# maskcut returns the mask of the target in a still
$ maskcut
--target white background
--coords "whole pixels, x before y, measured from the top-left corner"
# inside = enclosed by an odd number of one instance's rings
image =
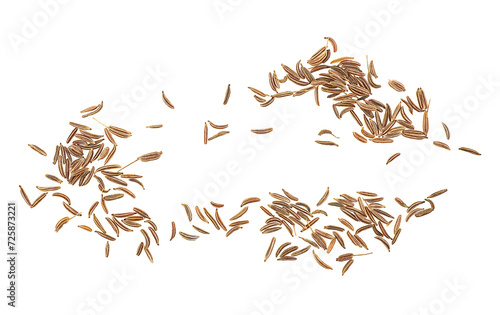
[[[499,215],[498,196],[498,125],[500,85],[497,5],[492,1],[265,1],[70,1],[49,7],[52,15],[47,18],[42,1],[2,2],[0,9],[1,32],[0,99],[2,106],[2,208],[13,198],[19,203],[18,240],[18,309],[7,308],[4,290],[0,297],[2,314],[215,314],[297,314],[301,313],[378,314],[496,314],[500,275],[496,237]],[[431,215],[404,223],[402,235],[389,254],[375,239],[366,242],[375,255],[359,257],[346,275],[341,277],[342,264],[334,262],[339,250],[320,256],[335,269],[329,271],[316,266],[310,252],[295,262],[262,261],[271,236],[258,233],[266,217],[255,204],[244,217],[252,223],[228,238],[208,226],[211,234],[189,243],[178,236],[169,243],[171,220],[187,233],[193,231],[180,204],[187,203],[194,209],[195,197],[208,189],[208,199],[226,204],[220,212],[226,222],[236,213],[243,198],[257,196],[270,203],[268,192],[279,192],[283,187],[313,206],[329,186],[332,197],[361,190],[375,191],[386,197],[384,203],[393,215],[405,212],[393,200],[397,195],[410,204],[441,188],[449,188],[449,193],[435,199],[437,208]],[[132,185],[138,199],[127,198],[110,203],[113,212],[128,211],[135,205],[148,211],[159,227],[161,247],[152,246],[155,263],[134,255],[141,233],[124,234],[111,247],[110,258],[104,258],[104,240],[75,227],[79,224],[92,224],[84,217],[72,221],[57,234],[53,224],[67,214],[58,198],[48,197],[33,210],[26,207],[17,188],[22,183],[32,200],[37,196],[36,185],[51,185],[44,175],[58,170],[50,163],[55,145],[65,140],[71,130],[68,121],[90,124],[96,132],[102,130],[91,118],[81,120],[79,110],[104,101],[104,110],[96,116],[105,122],[133,131],[131,139],[120,139],[114,162],[124,164],[144,153],[157,150],[165,152],[160,160],[131,166],[129,171],[144,174],[145,192]],[[365,66],[365,55],[374,60],[382,87],[374,97],[395,106],[401,96],[386,85],[389,78],[403,82],[413,99],[417,88],[422,87],[431,101],[430,126],[432,140],[442,140],[442,120],[451,128],[450,152],[399,137],[393,144],[361,144],[351,136],[359,128],[348,115],[340,121],[333,116],[331,101],[322,96],[320,108],[314,104],[312,93],[296,98],[278,99],[268,108],[259,107],[247,86],[268,90],[267,72],[276,70],[282,78],[281,62],[293,68],[298,59],[305,61],[325,43],[324,36],[336,38],[340,50],[335,56],[352,55]],[[71,196],[74,206],[84,213],[99,196],[96,182],[83,188],[64,186],[62,191]],[[229,124],[230,134],[203,145],[203,121]],[[331,129],[339,138],[339,147],[324,147],[313,142],[322,128]],[[252,146],[250,129],[269,127],[275,120],[277,128],[271,136],[258,141],[259,150]],[[330,215],[317,224],[336,224],[339,210],[323,205]],[[1,216],[1,253],[6,253],[5,214]],[[46,159],[28,148],[28,143],[37,144],[48,152]],[[460,145],[474,148],[483,154],[478,157],[456,150]],[[170,110],[160,100],[163,89],[177,108]],[[221,105],[228,82],[233,90],[228,106]],[[1,288],[7,286],[6,263],[2,263]],[[384,162],[396,151],[403,154],[387,167]],[[276,234],[279,244],[289,240],[284,231]],[[146,125],[164,123],[163,129],[145,129]],[[237,174],[222,175],[233,164]],[[157,81],[150,79],[151,71],[160,71]],[[131,97],[133,104],[124,103],[123,97]],[[38,26],[28,29],[34,18]],[[197,217],[193,223],[204,227]]]

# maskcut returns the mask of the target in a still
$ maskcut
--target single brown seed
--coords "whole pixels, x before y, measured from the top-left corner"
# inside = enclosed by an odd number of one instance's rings
[[[105,233],[103,233],[99,231],[93,231],[95,232],[100,236],[110,241],[114,241],[117,239]]]
[[[259,90],[252,87],[248,87],[252,92],[262,97],[265,97],[270,96],[268,94],[264,93]]]
[[[353,134],[354,138],[363,143],[367,143],[369,141],[366,138],[359,134],[355,132],[353,132]]]
[[[230,218],[230,221],[232,221],[237,219],[244,215],[247,211],[248,210],[248,206],[246,206],[241,210],[237,213],[237,214]],[[207,221],[205,220],[204,220],[205,222]],[[260,199],[259,200],[260,202]],[[231,227],[231,224],[230,225]]]
[[[433,193],[427,197],[428,199],[436,197],[448,191],[446,190],[448,189],[443,189],[438,191],[437,191]]]
[[[218,212],[218,209],[216,209],[215,212],[215,218],[218,224],[223,230],[227,232],[227,229],[224,224]]]
[[[392,245],[394,245],[400,234],[401,230],[401,228],[399,228],[397,232],[395,234],[392,240]]]
[[[44,156],[47,156],[47,154],[44,150],[37,146],[33,144],[28,144],[28,146],[38,153]]]
[[[35,199],[31,205],[31,208],[33,208],[37,206],[46,196],[48,193],[49,192],[45,192],[40,195],[40,196]]]
[[[222,136],[227,134],[231,132],[228,131],[222,131],[218,133],[209,138],[208,137],[208,141],[210,141]]]
[[[69,222],[70,218],[68,217],[64,217],[58,221],[55,226],[55,231],[58,232],[65,224]]]
[[[394,227],[394,233],[398,233],[397,232],[400,228],[402,217],[402,215],[399,215],[396,220]]]
[[[450,150],[450,147],[446,144],[442,142],[438,141],[434,141],[433,144],[438,147],[448,150]]]
[[[98,201],[97,201],[93,203],[90,208],[88,212],[88,218],[90,218],[94,211],[97,207],[99,203]]]
[[[210,221],[215,227],[218,230],[220,230],[220,228],[215,218],[210,214],[206,208],[204,208],[205,215],[207,216]]]
[[[388,85],[396,91],[398,92],[402,92],[406,91],[405,87],[401,82],[394,80],[389,80],[388,83]]]
[[[122,191],[131,197],[135,199],[136,197],[134,193],[128,189],[124,187],[117,187],[112,189],[117,190],[118,190]],[[119,193],[118,195],[120,195]],[[121,195],[123,195],[122,193]],[[110,196],[109,194],[108,196]],[[120,196],[119,198],[121,198]]]
[[[209,203],[212,203],[210,204],[216,208],[220,208],[224,207],[224,204],[216,203],[212,201]]]
[[[190,208],[187,204],[181,204],[184,208],[188,218],[189,222],[193,221],[192,220],[192,212]]]
[[[170,241],[172,241],[174,238],[176,234],[176,226],[174,221],[172,221],[172,228]]]
[[[325,192],[318,202],[316,206],[318,206],[318,207],[325,202],[329,195],[329,188],[328,186]]]
[[[386,163],[386,165],[393,161],[394,160],[401,155],[400,153],[396,153],[394,154],[388,158],[388,159]]]
[[[123,197],[125,195],[121,193],[116,193],[118,194],[112,194],[104,196],[103,199],[106,201],[110,201],[119,199]]]
[[[179,235],[185,239],[189,241],[194,241],[198,239],[200,237],[196,235],[192,235],[179,231]]]
[[[244,199],[241,204],[240,207],[242,207],[250,203],[258,202],[262,200],[261,199],[257,197],[251,197]]]
[[[148,216],[147,212],[139,208],[135,207],[133,209],[134,213],[135,212],[144,218],[151,219],[149,215]]]
[[[151,252],[150,251],[148,247],[144,247],[144,251],[146,254],[146,255],[151,263],[154,263],[153,257]]]
[[[227,237],[237,230],[241,229],[243,227],[237,226],[235,226],[228,230],[227,234],[226,232],[226,237]]]
[[[269,133],[273,131],[273,129],[271,126],[270,128],[258,129],[251,129],[251,133],[252,132],[256,134],[265,134]]]
[[[104,131],[107,138],[113,145],[117,145],[117,144],[114,139],[109,129],[107,128],[105,128]]]
[[[231,92],[230,84],[228,84],[225,95],[223,103],[223,105],[226,105],[228,102]]]
[[[204,144],[207,144],[208,138],[208,129],[206,121],[204,124]]]
[[[331,146],[337,146],[338,148],[338,144],[335,143],[331,141],[327,141],[317,140],[315,142],[322,145]]]
[[[228,124],[223,125],[219,125],[212,123],[209,119],[208,122],[212,128],[217,129],[224,129],[228,127]]]
[[[21,196],[22,196],[24,200],[31,209],[32,207],[32,205],[26,193],[22,187],[23,186],[19,185]]]
[[[73,127],[77,128],[81,130],[91,130],[91,128],[85,125],[72,122],[69,122],[69,124]]]
[[[137,256],[141,256],[139,255],[141,254],[144,247],[144,243],[142,242],[141,242],[138,247],[136,253]]]
[[[83,117],[81,118],[85,118],[94,115],[98,113],[102,110],[103,106],[103,102],[101,102],[101,103],[95,106],[91,106],[91,107],[85,109],[85,111],[91,111],[87,113],[81,116]],[[91,108],[93,108],[93,110],[88,110]],[[83,111],[80,112],[83,113]]]
[[[194,225],[192,225],[193,228],[200,233],[205,234],[210,234],[210,233]]]
[[[104,233],[106,233],[106,231],[94,213],[93,215],[93,221],[96,226]]]
[[[59,197],[63,198],[69,205],[71,205],[71,201],[69,197],[66,195],[62,193],[56,192],[57,193],[53,193],[52,196]]]
[[[450,132],[448,126],[443,122],[442,121],[442,125],[446,135],[447,140],[451,139],[450,138]]]
[[[322,267],[326,269],[332,270],[333,268],[321,260],[317,255],[313,249],[312,251],[313,255],[318,264]]]
[[[159,237],[156,231],[156,230],[151,227],[148,227],[149,230],[155,240],[155,242],[159,247]]]
[[[119,236],[119,230],[118,226],[113,219],[112,219],[108,217],[105,218],[109,225],[111,226],[115,233],[118,238]]]
[[[162,92],[162,98],[164,102],[169,108],[174,109],[174,106],[173,105],[166,96],[163,90]]]
[[[79,225],[76,227],[78,227],[89,232],[92,232],[92,228],[88,227],[90,226],[83,225]]]
[[[342,270],[342,276],[344,275],[353,263],[355,261],[352,259],[348,261],[344,266]]]
[[[265,255],[264,262],[268,261],[267,260],[271,255],[274,248],[275,242],[276,242],[276,238],[274,236],[271,240],[270,244],[267,250]]]
[[[476,155],[481,155],[480,153],[473,149],[465,147],[460,147],[459,150],[470,153]]]
[[[164,126],[161,124],[157,124],[155,125],[149,125],[145,127],[147,128],[156,129],[161,128]]]
[[[110,248],[109,241],[107,241],[105,247],[105,257],[107,258],[109,255]]]

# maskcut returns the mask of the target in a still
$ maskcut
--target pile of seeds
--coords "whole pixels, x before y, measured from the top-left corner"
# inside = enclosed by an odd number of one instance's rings
[[[253,87],[249,87],[260,106],[266,107],[272,104],[276,99],[290,96],[297,97],[314,90],[314,101],[319,107],[320,103],[320,91],[333,101],[332,108],[338,120],[348,113],[361,128],[360,133],[353,132],[354,138],[363,143],[370,141],[376,143],[392,143],[394,138],[401,136],[409,139],[418,140],[427,139],[429,130],[429,111],[430,99],[428,100],[422,88],[418,88],[416,92],[416,102],[409,96],[402,97],[393,110],[390,105],[372,97],[374,89],[383,87],[373,81],[378,77],[373,61],[369,61],[367,56],[366,74],[361,68],[362,64],[354,59],[354,57],[344,56],[330,60],[331,54],[337,52],[337,44],[331,37],[325,37],[326,45],[317,50],[307,61],[308,66],[304,66],[300,59],[296,64],[294,69],[286,65],[281,65],[286,74],[280,79],[275,71],[269,72],[268,76],[270,88],[274,93],[266,93]],[[388,85],[397,92],[406,92],[404,84],[396,80],[389,80]],[[281,92],[282,85],[288,81],[300,88]],[[339,146],[331,141],[315,140],[320,145]],[[450,150],[448,145],[438,141],[433,141],[434,145]],[[476,151],[462,146],[460,150],[474,154],[481,155]],[[443,122],[447,137],[449,140],[449,130]]]
[[[79,123],[69,122],[73,128],[66,140],[66,145],[60,144],[56,146],[52,163],[57,166],[60,177],[50,174],[44,175],[48,179],[58,184],[54,186],[35,186],[42,194],[32,202],[23,187],[19,186],[23,198],[30,208],[35,208],[51,191],[53,197],[63,198],[62,206],[73,216],[66,216],[60,219],[55,225],[55,231],[58,232],[73,219],[77,217],[82,221],[82,211],[76,209],[69,196],[59,191],[63,183],[74,186],[85,186],[95,180],[97,187],[101,193],[100,198],[91,205],[88,211],[88,217],[95,228],[82,224],[76,226],[88,232],[96,231],[95,233],[106,240],[105,249],[105,256],[108,257],[110,249],[109,241],[114,242],[119,237],[120,231],[129,232],[139,229],[144,237],[144,241],[140,243],[137,255],[144,251],[151,262],[153,262],[153,257],[150,251],[150,234],[159,246],[159,238],[157,232],[157,227],[145,210],[135,207],[129,212],[111,213],[109,203],[124,197],[136,199],[135,195],[131,189],[127,188],[128,183],[133,183],[144,189],[143,183],[139,180],[143,176],[136,174],[128,174],[121,171],[125,168],[118,164],[110,164],[118,145],[113,137],[124,138],[132,137],[132,133],[122,128],[114,126],[105,126],[104,135],[92,133],[90,127]],[[147,162],[161,158],[162,151],[142,155],[128,165],[138,161]],[[103,103],[82,110],[83,118],[93,115],[102,109]],[[37,146],[30,144],[31,148],[43,156],[47,156],[46,152]],[[101,222],[103,217],[115,234],[108,233]],[[103,208],[100,214],[96,211],[99,205]],[[94,165],[104,160],[100,166]],[[105,187],[112,184],[112,188]],[[149,225],[145,229],[144,224]]]
[[[382,245],[389,251],[400,235],[403,215],[388,211],[383,203],[384,198],[373,192],[359,191],[355,197],[344,193],[329,202],[330,191],[328,187],[314,207],[309,205],[283,189],[281,193],[269,193],[272,200],[267,206],[259,205],[260,197],[250,197],[243,200],[238,211],[225,222],[220,213],[225,204],[210,202],[215,210],[195,206],[196,219],[189,205],[182,204],[193,231],[177,231],[176,224],[172,222],[170,242],[179,234],[184,240],[195,241],[202,235],[210,234],[207,228],[199,226],[207,224],[229,236],[248,225],[250,221],[243,218],[251,206],[260,207],[267,217],[260,229],[261,234],[274,234],[288,239],[284,242],[277,243],[277,236],[273,236],[265,253],[264,262],[274,255],[277,261],[295,261],[300,256],[310,251],[319,265],[326,269],[334,269],[326,261],[336,244],[338,250],[347,251],[347,246],[355,246],[357,252],[344,252],[336,257],[336,262],[343,262],[342,275],[352,266],[355,257],[369,255],[370,239],[376,239],[376,246]],[[348,113],[361,128],[360,133],[353,132],[354,138],[363,143],[392,143],[394,138],[401,136],[415,140],[427,139],[429,128],[429,102],[421,88],[416,90],[416,102],[406,95],[392,111],[391,106],[371,97],[373,89],[382,88],[373,80],[378,78],[373,62],[367,60],[367,73],[362,72],[361,64],[350,57],[341,57],[330,61],[332,47],[333,52],[337,52],[337,45],[332,38],[326,37],[327,43],[309,58],[307,68],[299,60],[294,69],[282,64],[286,75],[280,80],[275,71],[269,73],[269,84],[274,93],[270,95],[254,88],[248,87],[263,108],[273,103],[276,98],[301,96],[314,89],[314,102],[320,106],[320,91],[327,94],[327,98],[333,100],[332,109],[339,120]],[[62,207],[72,215],[62,217],[55,225],[55,231],[59,232],[74,219],[82,220],[82,212],[75,209],[69,196],[59,191],[62,184],[85,186],[95,180],[101,196],[91,205],[87,217],[95,227],[82,224],[76,226],[83,230],[95,233],[105,239],[105,258],[110,255],[110,242],[116,241],[121,231],[126,232],[140,231],[144,240],[140,242],[136,252],[138,256],[144,251],[149,260],[153,262],[150,246],[153,238],[155,243],[159,245],[157,226],[146,211],[136,207],[127,212],[110,212],[108,203],[123,198],[137,198],[127,183],[133,183],[145,189],[139,174],[123,173],[124,169],[138,161],[147,162],[159,159],[162,155],[162,150],[141,155],[125,166],[110,163],[116,152],[118,145],[114,138],[130,138],[132,133],[120,127],[104,125],[104,135],[93,133],[88,125],[70,122],[73,128],[65,142],[56,146],[52,163],[57,166],[60,177],[46,173],[46,178],[58,184],[50,186],[35,186],[41,193],[32,203],[23,187],[19,186],[22,197],[31,208],[36,207],[51,191],[53,197],[63,198]],[[443,189],[408,205],[399,198],[395,198],[396,203],[405,209],[405,223],[413,217],[422,217],[435,210],[433,199],[447,191]],[[204,143],[228,134],[228,124],[216,124],[208,120],[204,125]],[[338,143],[327,139],[335,136],[331,130],[323,129],[317,134],[323,140],[315,140],[318,144],[338,147]],[[99,113],[103,108],[102,102],[81,111],[82,119]],[[389,80],[388,85],[397,92],[406,92],[405,85],[396,80]],[[301,87],[297,90],[279,92],[281,85],[288,81]],[[272,132],[273,128],[250,129],[254,134],[266,134]],[[232,88],[228,84],[222,105],[228,104]],[[43,149],[33,144],[28,144],[32,149],[43,156],[48,156]],[[162,90],[162,100],[170,109],[175,108]],[[448,144],[434,140],[433,145],[450,151]],[[466,147],[460,147],[459,150],[477,155],[481,153]],[[109,234],[101,222],[103,217],[114,232]],[[416,128],[413,121],[421,113],[421,128]],[[442,122],[447,139],[450,140],[450,129]],[[390,156],[386,164],[399,157],[400,152]],[[209,137],[209,127],[220,131]],[[145,126],[153,129],[162,128],[162,124]],[[100,204],[103,213],[97,212]],[[321,219],[329,222],[318,223]],[[106,189],[106,184],[114,187]]]
[[[359,253],[342,253],[336,258],[336,262],[345,262],[342,271],[342,276],[354,262],[354,257],[372,254],[369,250],[368,245],[371,239],[376,239],[375,247],[381,245],[389,251],[396,242],[402,230],[403,213],[396,216],[397,210],[390,214],[382,202],[384,198],[372,192],[358,191],[356,197],[346,194],[342,194],[328,203],[330,192],[328,187],[314,208],[326,205],[335,208],[328,210],[318,209],[312,210],[311,206],[301,201],[295,196],[283,189],[283,194],[277,193],[269,193],[272,198],[271,203],[266,206],[260,205],[260,209],[268,216],[260,230],[262,234],[274,234],[279,233],[288,240],[276,247],[277,237],[272,237],[268,248],[265,253],[264,261],[268,260],[274,252],[277,261],[296,261],[300,255],[307,253],[313,247],[312,254],[319,265],[326,269],[334,269],[320,257],[318,253],[331,254],[336,244],[339,251],[346,251],[348,246],[354,246]],[[196,213],[199,219],[206,224],[211,225],[218,231],[223,230],[227,237],[251,222],[241,219],[248,211],[249,205],[262,201],[257,197],[245,198],[241,204],[241,209],[229,219],[230,223],[226,226],[219,213],[219,209],[223,208],[224,204],[210,202],[215,209],[213,216],[205,207],[202,212],[199,206],[195,206]],[[412,217],[422,217],[434,211],[435,207],[432,199],[446,192],[447,188],[431,194],[423,200],[416,201],[409,205],[405,204],[400,198],[395,198],[396,203],[405,209],[404,221],[408,222]],[[189,241],[195,241],[203,234],[211,234],[207,230],[193,224],[193,231],[185,232],[178,232],[180,236]],[[193,214],[189,205],[183,204],[189,222],[194,222]],[[169,240],[173,240],[176,234],[176,224],[172,221],[172,236]],[[318,223],[322,219],[324,224]]]

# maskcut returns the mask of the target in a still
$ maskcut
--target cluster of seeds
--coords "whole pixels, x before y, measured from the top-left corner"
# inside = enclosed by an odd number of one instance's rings
[[[356,197],[346,194],[342,194],[328,203],[330,193],[329,187],[316,204],[315,208],[327,205],[335,208],[328,210],[318,209],[312,210],[311,206],[301,201],[295,196],[283,189],[283,193],[269,193],[272,199],[271,203],[266,206],[260,204],[260,208],[268,218],[260,228],[261,234],[279,234],[288,239],[276,248],[277,237],[272,237],[269,245],[265,253],[264,261],[268,261],[274,252],[277,261],[295,261],[301,255],[311,251],[314,258],[324,269],[334,269],[320,257],[322,251],[327,255],[333,251],[336,243],[338,251],[346,251],[348,246],[356,246],[358,251],[368,251],[364,253],[342,253],[336,258],[336,262],[345,262],[342,271],[342,276],[354,262],[354,257],[372,254],[369,250],[368,245],[371,239],[375,239],[376,247],[379,243],[389,251],[396,242],[402,230],[403,213],[396,216],[397,208],[392,214],[387,211],[385,206],[382,202],[384,198],[372,192],[358,191]],[[240,219],[249,211],[249,205],[262,201],[257,197],[249,197],[242,201],[240,210],[229,219],[230,223],[226,226],[221,217],[219,211],[225,204],[210,202],[215,209],[213,214],[208,210],[195,205],[195,211],[199,219],[206,224],[211,225],[218,231],[223,230],[227,237],[251,222]],[[447,188],[431,194],[423,200],[416,201],[408,206],[399,198],[395,198],[396,203],[405,209],[404,221],[408,222],[412,217],[422,217],[434,211],[435,207],[432,199],[446,192]],[[193,230],[188,233],[179,231],[179,235],[187,241],[196,241],[202,234],[211,234],[205,229],[193,224]],[[195,220],[190,206],[182,203],[189,223]],[[172,232],[170,241],[176,236],[176,224],[172,221]],[[318,223],[321,219],[325,224]],[[367,232],[372,231],[372,236]]]
[[[30,208],[35,208],[51,191],[53,197],[63,198],[62,206],[73,216],[65,216],[58,221],[55,226],[55,231],[58,232],[75,217],[82,217],[82,211],[76,210],[69,196],[59,191],[63,183],[74,186],[85,186],[95,180],[97,187],[101,193],[100,200],[94,202],[88,211],[88,219],[92,219],[95,228],[82,224],[77,227],[89,232],[95,231],[95,233],[106,240],[105,251],[105,256],[108,257],[110,249],[109,241],[114,242],[119,237],[120,231],[129,232],[139,228],[145,239],[140,245],[139,255],[143,248],[151,262],[154,262],[149,247],[151,234],[158,246],[159,244],[156,225],[151,219],[147,212],[136,207],[129,212],[110,213],[108,203],[122,198],[126,195],[134,200],[137,196],[127,187],[129,182],[139,185],[144,190],[144,185],[139,179],[143,176],[136,174],[128,174],[121,171],[125,168],[118,164],[109,164],[117,150],[118,145],[114,138],[131,138],[132,133],[122,128],[114,126],[105,126],[104,135],[93,133],[91,127],[79,123],[69,122],[73,128],[68,137],[65,145],[61,143],[56,146],[52,163],[57,166],[60,177],[50,174],[45,174],[46,178],[57,183],[57,186],[35,186],[43,193],[32,202],[31,202],[25,190],[20,186],[21,195]],[[163,153],[159,151],[145,154],[140,156],[130,164],[138,161],[147,162],[159,159]],[[102,108],[103,103],[83,110],[84,118],[99,112]],[[113,231],[114,235],[107,232],[98,217],[104,218]],[[30,144],[31,148],[43,156],[47,156],[46,152],[37,146]],[[102,213],[97,215],[96,209],[101,205]],[[99,161],[103,161],[101,166],[95,166]],[[106,188],[110,184],[115,187]],[[149,225],[147,229],[143,225]]]
[[[277,245],[277,236],[273,236],[265,253],[264,262],[274,255],[277,261],[295,261],[300,256],[310,251],[319,265],[326,269],[333,269],[326,261],[336,244],[339,251],[347,250],[347,246],[355,246],[358,253],[339,253],[335,261],[345,263],[342,269],[342,275],[352,266],[355,257],[372,254],[369,250],[370,240],[374,239],[389,251],[400,235],[403,214],[390,213],[382,202],[384,198],[373,192],[358,191],[356,197],[344,193],[328,202],[331,190],[327,189],[313,208],[285,190],[280,193],[269,193],[272,200],[267,206],[259,205],[267,217],[260,229],[261,234],[281,234],[289,240]],[[367,60],[367,73],[363,72],[361,64],[352,57],[341,57],[330,61],[331,54],[337,52],[337,43],[331,38],[326,36],[327,43],[309,58],[305,67],[299,59],[294,69],[282,64],[286,75],[280,80],[275,71],[269,73],[269,84],[274,93],[268,94],[249,86],[261,107],[267,107],[278,98],[303,95],[314,90],[314,102],[320,106],[320,91],[333,101],[332,109],[339,120],[348,113],[361,128],[360,133],[353,132],[354,138],[363,143],[392,143],[394,138],[401,136],[415,140],[427,139],[429,130],[429,101],[420,87],[416,92],[416,102],[409,96],[403,97],[395,107],[372,98],[372,89],[382,88],[373,80],[379,78],[372,61]],[[63,198],[63,207],[72,215],[61,218],[55,225],[55,232],[59,231],[73,219],[82,216],[82,212],[75,209],[67,195],[59,191],[63,182],[70,185],[87,186],[94,178],[101,193],[100,199],[91,205],[87,215],[96,228],[81,224],[76,226],[86,231],[95,233],[106,240],[104,256],[109,257],[110,243],[116,240],[121,232],[140,231],[144,239],[140,242],[136,252],[138,256],[144,251],[149,260],[153,262],[150,247],[152,240],[159,246],[157,226],[146,211],[134,206],[131,211],[110,213],[107,203],[125,197],[135,199],[136,195],[127,187],[129,182],[139,185],[144,189],[143,183],[139,180],[143,176],[122,172],[125,168],[139,161],[148,162],[160,159],[162,150],[141,155],[124,167],[119,164],[110,164],[118,145],[114,138],[130,138],[132,133],[120,127],[104,125],[104,135],[93,133],[90,127],[79,123],[69,122],[73,128],[65,143],[56,146],[52,163],[56,165],[60,176],[45,174],[46,178],[59,184],[55,186],[35,186],[41,193],[32,203],[23,187],[19,186],[22,197],[31,208],[36,207],[51,191],[53,197]],[[223,220],[219,211],[225,204],[210,202],[215,210],[194,206],[196,215],[201,222],[212,226],[218,231],[225,231],[226,238],[251,223],[243,218],[251,206],[257,206],[261,199],[257,197],[249,197],[242,201],[240,210],[227,221]],[[424,216],[435,210],[433,199],[447,191],[443,189],[408,205],[399,198],[395,198],[396,203],[405,209],[405,223],[411,218]],[[195,241],[202,235],[211,234],[207,229],[191,223],[195,220],[190,205],[182,204],[193,231],[177,231],[176,224],[172,222],[170,242],[179,234],[184,240]],[[208,120],[204,125],[204,144],[229,133],[229,124],[216,124]],[[327,138],[337,138],[330,129],[323,129],[317,134],[323,140],[315,140],[319,145],[340,146]],[[102,102],[81,111],[82,119],[99,113],[104,106]],[[404,84],[396,80],[389,80],[387,85],[397,92],[406,92]],[[296,90],[280,91],[281,85],[288,81],[302,88]],[[272,132],[273,128],[250,129],[254,134],[266,134]],[[232,89],[228,84],[222,105],[228,104]],[[109,234],[97,216],[103,217],[114,232]],[[48,156],[44,150],[33,144],[28,144],[32,149],[43,156]],[[162,90],[162,101],[171,109],[175,108]],[[448,144],[434,140],[433,145],[449,150]],[[466,147],[460,147],[459,150],[477,155],[481,153]],[[420,115],[421,128],[416,128],[414,122],[416,115]],[[450,140],[450,129],[442,122],[447,140]],[[396,153],[388,158],[386,165],[402,154]],[[209,137],[209,127],[220,131]],[[153,129],[162,128],[162,124],[145,126]],[[95,212],[100,204],[103,214]],[[106,189],[106,184],[116,186],[111,188]],[[330,222],[323,224],[317,223],[321,220]],[[99,166],[94,165],[100,161],[104,162]]]
[[[353,135],[355,139],[363,143],[370,141],[376,143],[392,143],[394,138],[401,136],[409,139],[418,140],[428,139],[429,127],[429,112],[430,98],[428,101],[422,88],[418,88],[416,92],[416,103],[410,96],[402,97],[393,110],[390,105],[372,97],[374,89],[383,87],[373,81],[378,77],[373,61],[367,61],[367,69],[366,74],[361,68],[361,63],[348,56],[340,57],[330,61],[331,54],[337,52],[337,44],[331,37],[325,37],[326,45],[317,50],[307,61],[308,66],[304,66],[300,60],[295,64],[295,69],[283,64],[281,66],[286,74],[280,80],[275,70],[268,74],[270,88],[274,93],[266,93],[252,87],[248,88],[254,93],[254,97],[262,107],[266,107],[273,103],[277,98],[300,96],[314,90],[314,101],[319,107],[320,103],[320,91],[326,94],[326,98],[333,100],[332,109],[338,120],[348,113],[361,128],[359,133],[354,131]],[[396,80],[389,80],[387,85],[397,92],[406,92],[404,84]],[[301,88],[285,91],[280,91],[281,85],[288,81]],[[338,146],[334,141],[315,140],[318,144],[330,146]],[[433,141],[434,145],[450,150],[448,145],[438,141]],[[480,155],[476,150],[462,147],[460,150]],[[444,124],[448,140],[450,132]]]

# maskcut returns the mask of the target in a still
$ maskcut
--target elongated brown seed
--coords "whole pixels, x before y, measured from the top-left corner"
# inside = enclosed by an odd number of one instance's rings
[[[217,129],[224,129],[228,127],[228,124],[222,125],[215,124],[213,123],[209,120],[208,121],[209,124],[212,128]]]
[[[44,150],[37,146],[33,144],[28,144],[28,146],[38,153],[44,156],[47,156],[47,154]]]
[[[388,158],[388,159],[386,163],[386,165],[393,161],[394,160],[401,155],[400,153],[396,153],[394,154]]]
[[[78,227],[86,231],[91,232],[92,232],[92,228],[88,227],[90,226],[83,225],[79,225],[76,227]]]
[[[35,199],[31,205],[31,208],[34,208],[35,207],[47,196],[48,192],[45,192],[40,195],[40,196]]]
[[[275,242],[276,242],[276,238],[274,236],[271,240],[270,244],[267,250],[265,255],[264,262],[268,261],[267,260],[271,255],[274,248]]]
[[[444,129],[447,140],[451,139],[450,138],[450,132],[448,127],[443,121],[442,123],[443,129]]]
[[[171,223],[172,228],[170,241],[172,241],[174,238],[176,234],[176,226],[174,221],[172,221],[172,225]]]
[[[198,239],[199,237],[200,236],[188,234],[183,232],[179,231],[179,235],[185,239],[189,241],[194,241]]]
[[[19,185],[21,196],[22,196],[24,201],[26,202],[28,206],[32,207],[32,205],[24,189],[23,189],[21,185]]]
[[[438,147],[448,150],[450,150],[450,147],[445,143],[438,141],[434,141],[433,144]]]
[[[206,121],[204,124],[204,144],[207,144],[208,138],[208,129]]]
[[[271,126],[270,128],[258,129],[251,129],[251,133],[252,132],[256,134],[265,134],[269,133],[273,131],[273,129]]]
[[[332,270],[333,268],[320,259],[317,255],[313,249],[312,251],[313,255],[317,263],[322,267],[326,269]]]
[[[428,196],[427,198],[433,198],[445,193],[446,191],[447,193],[447,189],[443,189],[438,191],[437,191]]]
[[[222,131],[218,133],[209,138],[208,137],[208,141],[210,141],[222,136],[227,134],[231,132],[228,131]]]
[[[174,106],[169,100],[166,96],[163,90],[162,92],[162,98],[164,102],[169,108],[174,109]]]
[[[402,92],[406,91],[405,86],[400,82],[396,80],[389,80],[388,83],[389,86],[393,89],[398,92]]]
[[[231,92],[230,84],[228,84],[225,95],[223,103],[223,105],[226,105],[228,102]]]
[[[328,186],[325,192],[318,202],[316,206],[318,206],[318,207],[325,202],[329,195],[329,188]]]
[[[473,149],[465,147],[460,147],[459,150],[470,153],[474,155],[482,155],[479,152]]]

